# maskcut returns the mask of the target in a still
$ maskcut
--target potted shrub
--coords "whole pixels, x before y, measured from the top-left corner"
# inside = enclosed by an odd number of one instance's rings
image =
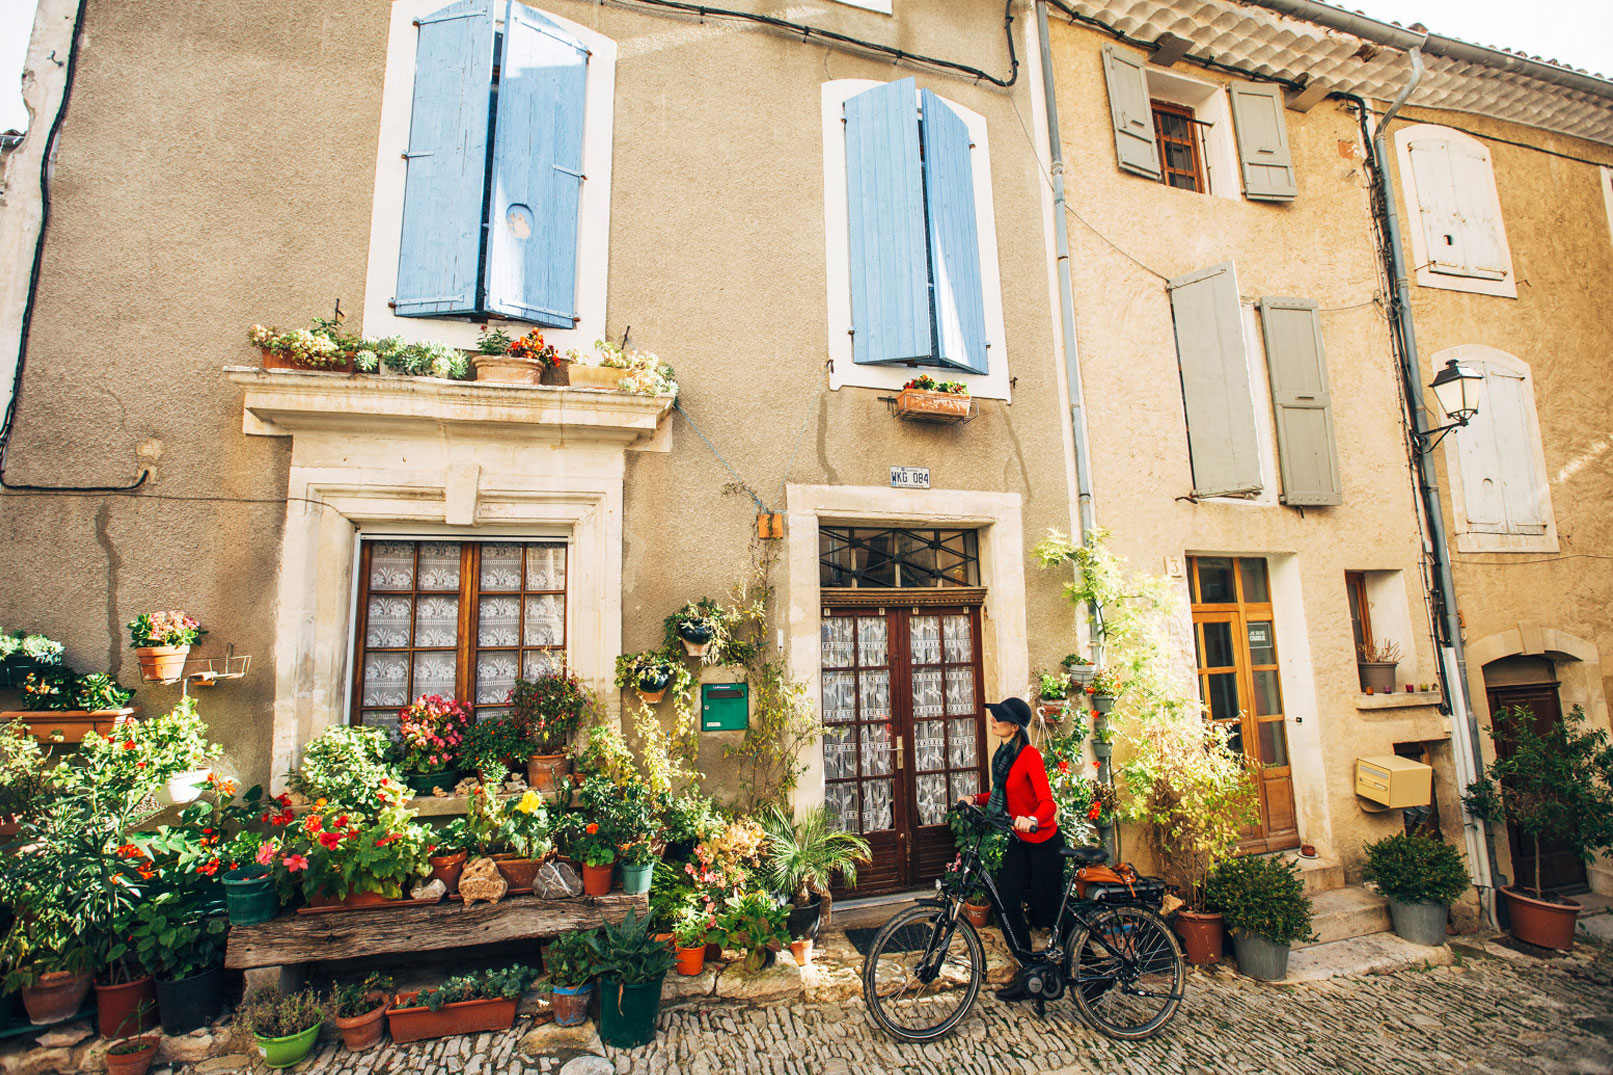
[[[522,753],[524,739],[518,727],[507,719],[483,718],[470,726],[465,732],[462,745],[462,755],[465,761],[476,773],[480,782],[494,791],[498,790],[510,772],[510,762]]]
[[[677,973],[686,976],[696,976],[703,972],[708,933],[716,926],[716,919],[700,907],[688,902],[674,920],[672,927]]]
[[[127,915],[111,922],[111,929],[98,930],[91,934],[97,972],[93,987],[96,996],[98,1031],[108,1039],[138,1037],[159,1026],[154,979],[135,959],[133,945],[129,939]],[[133,854],[140,850],[131,844],[126,846]]]
[[[675,676],[676,666],[673,661],[660,652],[652,651],[638,654],[624,654],[617,658],[616,684],[621,690],[635,689],[646,704],[656,704],[662,701]]]
[[[1397,666],[1402,657],[1402,652],[1398,644],[1393,642],[1365,643],[1358,646],[1358,669],[1360,685],[1363,692],[1370,694],[1391,694],[1395,692]]]
[[[1304,894],[1296,863],[1285,859],[1250,855],[1223,861],[1209,877],[1204,891],[1207,905],[1221,912],[1233,936],[1239,971],[1261,981],[1281,981],[1285,976],[1291,943],[1311,939],[1311,900]]]
[[[450,978],[440,986],[398,994],[395,1005],[386,1013],[393,1041],[403,1043],[446,1036],[508,1030],[513,1024],[519,999],[536,977],[533,971],[522,965]]]
[[[711,800],[692,790],[677,796],[668,794],[660,797],[657,810],[660,828],[660,837],[664,843],[663,859],[673,862],[688,862],[696,846],[714,826]]]
[[[1449,905],[1466,891],[1470,884],[1467,869],[1460,853],[1451,845],[1428,836],[1396,834],[1366,846],[1367,861],[1363,874],[1388,901],[1394,929],[1397,935],[1414,943],[1436,947],[1444,945]]]
[[[532,680],[518,679],[507,699],[511,720],[520,731],[527,754],[527,783],[538,792],[553,792],[571,771],[570,747],[585,713],[591,707],[588,693],[576,676],[563,670],[539,675]]]
[[[897,398],[896,413],[900,416],[910,416],[931,420],[956,421],[968,417],[971,411],[971,401],[968,388],[960,382],[949,380],[937,381],[926,374],[906,382]]]
[[[300,1062],[312,1050],[328,1012],[328,1003],[309,988],[285,994],[273,986],[254,991],[237,1010],[235,1017],[237,1024],[253,1035],[260,1056],[267,1068],[285,1068]]]
[[[1069,687],[1069,681],[1063,676],[1043,671],[1038,678],[1038,699],[1037,712],[1045,721],[1056,722],[1062,718]]]
[[[44,790],[46,777],[46,757],[26,724],[21,721],[10,721],[0,725],[0,839],[10,837],[19,831],[22,818],[28,815]]]
[[[208,1025],[218,1012],[223,992],[223,959],[227,928],[224,920],[197,907],[177,891],[169,889],[152,894],[138,904],[132,914],[130,931],[139,961],[153,972],[164,1034],[177,1035]]]
[[[1498,756],[1464,792],[1464,802],[1473,815],[1492,822],[1505,821],[1517,827],[1521,839],[1532,844],[1534,851],[1533,886],[1520,886],[1521,877],[1501,890],[1506,900],[1511,932],[1520,940],[1543,947],[1566,950],[1572,947],[1579,903],[1543,889],[1540,868],[1542,843],[1547,840],[1571,849],[1585,860],[1613,849],[1613,746],[1602,730],[1580,730],[1586,718],[1579,706],[1544,730],[1528,707],[1508,707],[1495,712],[1490,731]]]
[[[422,695],[399,712],[398,741],[402,753],[401,764],[405,784],[417,794],[429,794],[437,788],[451,792],[460,781],[461,775],[457,765],[465,732],[474,720],[468,707],[458,700],[437,695]]]
[[[300,824],[286,827],[279,852],[280,864],[274,875],[283,896],[289,897],[295,887],[315,906],[365,906],[403,899],[408,889],[429,871],[430,830],[412,821],[413,813],[404,804],[407,791],[387,780],[372,792],[373,812],[342,811],[316,800],[315,809]]]
[[[543,949],[543,961],[546,972],[538,987],[551,994],[551,1004],[556,1024],[560,1026],[576,1026],[587,1020],[595,962],[595,950],[591,941],[592,931],[577,930],[561,934]]]
[[[649,837],[642,837],[619,846],[618,859],[621,865],[622,891],[629,895],[649,893],[651,885],[653,868],[657,860]]]
[[[143,678],[170,683],[182,677],[185,661],[190,649],[205,632],[196,620],[179,611],[158,611],[141,614],[127,624]]]
[[[106,1053],[108,1075],[144,1075],[149,1069],[162,1039],[158,1034],[116,1039],[109,1046]]]
[[[327,806],[338,809],[367,810],[374,805],[376,790],[384,781],[396,785],[402,784],[403,776],[393,757],[393,745],[387,730],[374,726],[340,725],[328,729],[307,744],[296,769],[289,775],[289,788],[313,804],[323,799]]]
[[[619,1049],[636,1048],[653,1041],[665,974],[674,964],[673,954],[664,943],[656,941],[648,932],[648,920],[630,909],[619,926],[607,923],[589,940],[594,954],[594,970],[600,981],[601,994],[600,1037],[604,1044]]]
[[[855,888],[858,864],[870,861],[870,846],[862,835],[840,830],[828,806],[808,807],[796,821],[776,805],[763,816],[762,823],[767,839],[763,873],[772,888],[791,903],[786,922],[791,940],[817,940],[821,922],[828,919],[831,905],[830,886],[835,875],[840,874],[846,887]]]
[[[531,356],[531,349],[524,341],[520,354],[511,354],[512,338],[500,327],[485,327],[477,342],[477,351],[471,358],[476,380],[506,383],[537,384],[544,364],[540,359]],[[538,345],[540,352],[544,346],[538,333]]]
[[[744,953],[741,968],[746,973],[753,973],[770,964],[775,953],[788,945],[791,939],[786,927],[787,912],[771,894],[759,889],[748,889],[726,897],[715,915],[716,924],[711,930],[712,939],[724,949],[732,949]]]
[[[396,984],[391,977],[372,972],[360,981],[347,983],[337,987],[332,993],[330,1009],[333,1021],[341,1033],[346,1049],[356,1052],[371,1048],[380,1041],[384,1028],[384,1017],[390,1005],[391,996]]]

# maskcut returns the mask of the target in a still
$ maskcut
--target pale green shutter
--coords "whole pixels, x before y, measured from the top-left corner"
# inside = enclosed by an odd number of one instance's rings
[[[1170,294],[1188,430],[1195,496],[1252,496],[1262,491],[1253,402],[1244,345],[1239,297],[1233,264],[1228,262],[1168,281],[1167,288]]]
[[[1297,298],[1263,297],[1259,303],[1275,420],[1283,503],[1293,506],[1337,505],[1343,502],[1318,308],[1314,301]]]
[[[1236,136],[1246,197],[1252,200],[1292,200],[1298,195],[1284,115],[1284,100],[1281,88],[1272,84],[1234,83],[1229,88]]]
[[[1151,104],[1144,74],[1142,57],[1107,45],[1103,48],[1103,62],[1108,90],[1119,168],[1156,180],[1163,178],[1156,141]]]

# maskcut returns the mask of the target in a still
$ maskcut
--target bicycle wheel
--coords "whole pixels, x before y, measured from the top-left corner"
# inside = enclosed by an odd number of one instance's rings
[[[1077,934],[1069,955],[1074,968],[1071,993],[1080,1013],[1091,1026],[1113,1039],[1138,1040],[1154,1035],[1173,1017],[1183,998],[1185,973],[1183,953],[1171,928],[1154,913],[1141,907],[1121,906],[1099,913]]]
[[[980,940],[973,927],[961,917],[949,926],[945,907],[915,907],[893,917],[875,937],[866,956],[863,971],[864,996],[874,1022],[891,1037],[905,1042],[928,1042],[948,1034],[964,1018],[977,997],[984,978],[985,960]]]

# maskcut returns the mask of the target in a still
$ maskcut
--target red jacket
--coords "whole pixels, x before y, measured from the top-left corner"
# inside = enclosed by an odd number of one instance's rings
[[[1005,788],[1005,810],[1010,819],[1025,816],[1034,817],[1039,825],[1034,832],[1014,832],[1016,837],[1028,843],[1039,844],[1049,839],[1057,832],[1056,809],[1042,756],[1035,747],[1027,745],[1022,748],[1009,772]],[[990,800],[989,790],[975,796],[976,805],[983,806]]]

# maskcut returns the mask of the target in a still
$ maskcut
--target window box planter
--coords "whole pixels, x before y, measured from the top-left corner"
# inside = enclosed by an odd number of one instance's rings
[[[904,388],[896,398],[895,413],[897,417],[905,420],[952,424],[967,421],[975,415],[974,399],[966,395],[939,392],[915,388]]]
[[[481,382],[491,382],[525,384],[538,384],[545,365],[537,360],[507,354],[487,355],[478,354],[472,357],[476,381]]]
[[[574,388],[617,390],[621,379],[628,371],[618,367],[595,366],[572,364],[569,370],[570,386]]]
[[[410,1007],[418,991],[397,994],[397,1004],[386,1015],[393,1040],[399,1044],[449,1036],[507,1030],[513,1025],[517,1004],[516,1000],[484,999],[445,1004],[435,1013],[426,1007]]]
[[[36,739],[43,742],[55,740],[59,736],[62,743],[78,743],[91,731],[104,735],[132,718],[141,709],[138,705],[111,710],[92,711],[74,710],[48,711],[0,711],[0,723],[16,720],[27,725]]]

